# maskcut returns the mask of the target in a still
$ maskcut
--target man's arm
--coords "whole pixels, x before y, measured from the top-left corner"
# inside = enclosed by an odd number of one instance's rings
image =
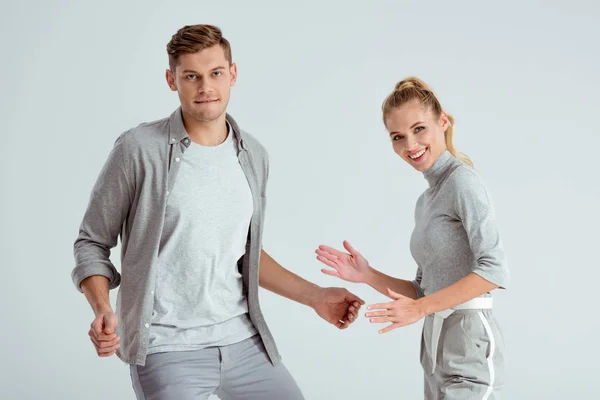
[[[267,253],[261,249],[259,283],[261,287],[282,296],[305,305],[312,307],[319,295],[321,287],[304,279],[284,268],[278,263]]]
[[[95,275],[87,278],[82,281],[80,286],[93,311],[96,316],[103,313],[113,311],[109,299],[109,281],[106,277],[99,275]]]
[[[117,140],[94,185],[87,208],[80,227],[78,236],[74,244],[75,267],[71,273],[74,284],[78,290],[82,291],[81,282],[90,276],[101,275],[108,279],[110,289],[116,288],[120,283],[120,275],[110,260],[110,250],[116,246],[121,228],[130,209],[134,193],[134,189],[126,163],[127,149],[126,151],[125,135],[121,135]]]
[[[120,275],[110,260],[110,253],[117,243],[119,234],[131,205],[133,194],[133,186],[126,167],[126,160],[125,138],[122,134],[117,140],[93,188],[87,209],[80,227],[79,235],[74,244],[75,267],[71,275],[75,287],[84,293],[95,315],[88,334],[96,349],[98,355],[105,358],[114,354],[119,347],[119,338],[116,333],[118,320],[109,302],[109,290],[118,286],[120,282]]]
[[[341,329],[345,328],[357,318],[360,306],[364,304],[363,300],[343,288],[324,288],[309,282],[284,268],[279,264],[265,251],[261,249],[259,281],[260,286],[279,295],[311,307],[324,319]]]

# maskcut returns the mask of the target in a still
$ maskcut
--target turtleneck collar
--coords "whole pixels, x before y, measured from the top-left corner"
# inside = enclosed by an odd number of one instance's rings
[[[455,159],[448,150],[445,150],[438,158],[431,167],[427,170],[423,172],[425,178],[428,182],[430,187],[433,187],[437,185],[445,174],[445,173],[452,164]]]

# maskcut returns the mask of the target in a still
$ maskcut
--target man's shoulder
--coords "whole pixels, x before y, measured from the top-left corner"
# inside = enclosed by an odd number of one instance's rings
[[[157,143],[163,144],[169,131],[169,127],[170,117],[166,117],[161,119],[148,122],[143,122],[136,126],[131,128],[124,132],[119,136],[118,140],[126,142],[128,146],[143,146],[143,147]]]

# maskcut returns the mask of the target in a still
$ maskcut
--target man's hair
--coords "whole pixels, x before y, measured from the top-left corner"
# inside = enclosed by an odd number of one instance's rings
[[[187,25],[177,31],[172,37],[167,46],[167,51],[169,58],[170,71],[174,72],[180,57],[184,54],[195,53],[218,44],[221,46],[230,65],[232,62],[231,50],[230,43],[223,37],[220,29],[217,26],[202,24],[196,25]]]

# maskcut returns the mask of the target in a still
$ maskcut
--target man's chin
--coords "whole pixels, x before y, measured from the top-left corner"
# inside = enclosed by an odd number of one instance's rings
[[[187,109],[187,114],[195,120],[201,122],[211,122],[217,120],[224,114],[225,110],[213,111],[200,111],[192,107]]]

